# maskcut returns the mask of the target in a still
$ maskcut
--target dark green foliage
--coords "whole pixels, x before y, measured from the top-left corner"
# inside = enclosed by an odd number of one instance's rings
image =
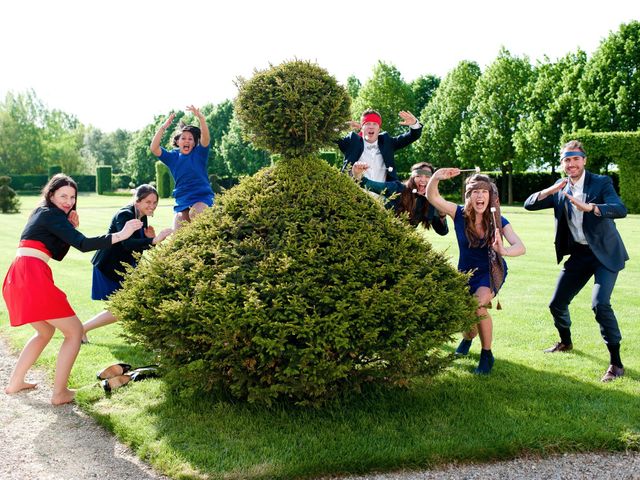
[[[32,190],[41,191],[46,184],[49,179],[48,174],[37,174],[35,175],[12,175],[12,184],[15,189],[21,191],[28,191]]]
[[[468,294],[465,279],[413,229],[409,228],[361,190],[350,178],[316,157],[279,161],[274,168],[265,169],[217,198],[216,205],[177,233],[173,239],[150,252],[150,261],[142,261],[127,279],[125,286],[108,305],[121,320],[128,335],[157,353],[161,362],[175,373],[167,379],[172,385],[212,391],[220,388],[235,397],[263,404],[286,398],[299,404],[317,404],[343,390],[358,390],[365,382],[384,381],[404,385],[416,374],[435,372],[450,359],[439,347],[475,321],[473,298]]]
[[[168,198],[170,197],[175,186],[175,182],[168,168],[165,164],[158,160],[155,163],[156,178],[156,182],[158,194],[160,198]]]
[[[126,174],[112,174],[112,185],[114,189],[126,189],[131,188],[132,180],[131,176]]]
[[[100,195],[106,192],[110,192],[112,189],[111,181],[112,177],[112,167],[109,165],[101,165],[96,167],[96,192]]]
[[[618,132],[594,133],[587,130],[580,130],[573,133],[564,135],[561,140],[562,144],[574,139],[582,142],[587,154],[587,168],[592,171],[605,173],[609,164],[617,164],[620,172],[619,185],[620,195],[630,213],[640,213],[640,177],[637,173],[640,166],[640,132]]]
[[[3,213],[18,213],[20,210],[20,201],[18,197],[16,192],[10,187],[11,181],[11,177],[5,176],[0,176],[0,211]]]
[[[338,167],[342,167],[342,157],[338,155],[336,151],[331,151],[325,150],[319,152],[319,156],[324,160],[330,165]]]
[[[96,175],[72,175],[73,178],[76,182],[78,186],[78,192],[96,192]]]
[[[349,118],[350,98],[345,88],[339,85],[333,77],[316,64],[306,61],[292,61],[261,71],[256,71],[251,80],[238,79],[239,92],[235,102],[236,113],[246,134],[255,147],[264,149],[291,158],[313,154],[321,147],[331,145],[335,142],[336,131],[344,128],[344,124]]]
[[[48,177],[50,178],[57,174],[62,173],[62,166],[60,165],[50,165],[48,168]]]

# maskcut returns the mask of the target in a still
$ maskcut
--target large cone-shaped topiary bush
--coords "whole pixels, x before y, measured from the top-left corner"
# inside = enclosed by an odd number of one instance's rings
[[[325,144],[348,115],[348,96],[324,70],[313,64],[297,61],[256,73],[255,78],[241,83],[237,104],[239,117],[259,146],[268,146],[284,156],[274,167],[262,170],[219,197],[216,205],[144,258],[109,305],[123,321],[127,335],[155,351],[169,372],[168,384],[208,391],[224,391],[235,397],[263,403],[285,399],[300,404],[318,404],[342,391],[358,389],[366,382],[384,381],[404,385],[416,374],[433,373],[451,358],[441,350],[441,345],[474,321],[474,303],[468,292],[464,278],[412,228],[400,222],[346,176],[305,150],[311,141],[315,148]],[[281,139],[269,140],[278,131]],[[297,127],[308,120],[307,128]]]

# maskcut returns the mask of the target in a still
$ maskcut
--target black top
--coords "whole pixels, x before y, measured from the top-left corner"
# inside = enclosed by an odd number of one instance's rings
[[[36,208],[29,218],[19,240],[34,240],[42,242],[51,253],[53,259],[60,261],[65,257],[71,245],[83,252],[95,250],[111,246],[112,239],[110,235],[104,235],[90,238],[86,237],[71,224],[63,210],[56,207],[41,206]]]
[[[92,260],[93,265],[97,268],[108,278],[116,282],[122,281],[122,275],[124,271],[123,263],[135,266],[134,252],[141,252],[149,248],[152,244],[153,238],[148,238],[144,236],[143,230],[148,225],[146,216],[142,216],[140,219],[143,223],[142,229],[136,232],[129,238],[114,245],[109,248],[104,248],[96,252]],[[136,218],[135,209],[134,205],[130,204],[120,209],[114,216],[109,227],[109,233],[115,233],[122,230],[127,221]]]

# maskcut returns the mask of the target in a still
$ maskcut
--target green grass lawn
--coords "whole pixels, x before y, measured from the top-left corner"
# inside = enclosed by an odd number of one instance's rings
[[[590,308],[591,289],[586,287],[572,303],[574,352],[545,356],[541,350],[556,341],[557,335],[547,307],[560,267],[556,265],[553,244],[554,223],[551,211],[526,212],[520,207],[504,207],[503,212],[527,246],[527,255],[508,259],[509,275],[500,295],[503,311],[493,310],[496,364],[490,377],[477,377],[471,373],[479,358],[479,341],[475,342],[468,358],[458,360],[440,376],[422,380],[406,391],[369,389],[360,396],[315,410],[279,407],[268,409],[242,404],[167,394],[160,379],[127,385],[107,399],[95,379],[96,371],[118,360],[142,366],[153,359],[151,355],[123,341],[118,324],[90,332],[91,345],[83,346],[72,373],[71,386],[79,389],[77,403],[159,470],[175,478],[287,478],[427,467],[451,461],[488,461],[532,453],[541,454],[576,451],[640,449],[639,329],[640,297],[635,289],[640,283],[640,247],[635,240],[640,234],[640,216],[635,215],[616,221],[632,259],[619,276],[612,300],[623,334],[622,356],[627,376],[607,385],[598,381],[608,365],[608,354]],[[72,250],[63,262],[50,261],[57,284],[65,291],[83,322],[102,309],[101,303],[90,301],[91,254]],[[104,233],[114,212],[128,201],[125,197],[81,195],[79,199],[80,230],[90,236]],[[12,259],[30,207],[36,204],[37,197],[22,197],[23,213],[0,216],[0,270],[4,275]],[[4,303],[0,308],[0,329],[18,351],[33,331],[28,327],[10,328]],[[445,237],[425,232],[436,248],[448,251],[455,263],[458,251],[453,233]],[[157,229],[172,225],[171,200],[163,200],[151,222]],[[60,339],[58,334],[38,364],[52,372]]]

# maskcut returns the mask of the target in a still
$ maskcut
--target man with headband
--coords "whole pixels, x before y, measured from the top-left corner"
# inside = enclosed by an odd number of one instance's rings
[[[353,132],[338,141],[338,145],[344,156],[343,170],[359,161],[366,163],[369,167],[364,175],[371,180],[381,182],[398,180],[394,157],[395,151],[405,147],[419,139],[422,131],[422,127],[414,115],[407,111],[402,111],[398,113],[402,120],[399,125],[410,126],[409,131],[401,135],[393,137],[386,132],[381,132],[382,120],[380,114],[374,110],[367,110],[362,114],[360,122],[351,121],[349,123],[352,128],[361,130],[357,133]]]
[[[551,187],[531,195],[524,204],[526,210],[553,208],[556,221],[555,246],[558,264],[565,255],[569,256],[562,269],[549,307],[561,340],[544,352],[549,353],[567,352],[573,348],[570,329],[571,321],[568,306],[593,275],[595,282],[592,297],[592,307],[602,335],[610,354],[610,364],[601,381],[608,382],[624,375],[624,370],[620,355],[621,334],[610,301],[611,296],[619,271],[623,269],[628,255],[613,219],[626,217],[627,209],[614,189],[610,177],[594,174],[584,169],[587,159],[582,143],[574,140],[567,143],[561,148],[560,163],[567,177],[559,180]]]

